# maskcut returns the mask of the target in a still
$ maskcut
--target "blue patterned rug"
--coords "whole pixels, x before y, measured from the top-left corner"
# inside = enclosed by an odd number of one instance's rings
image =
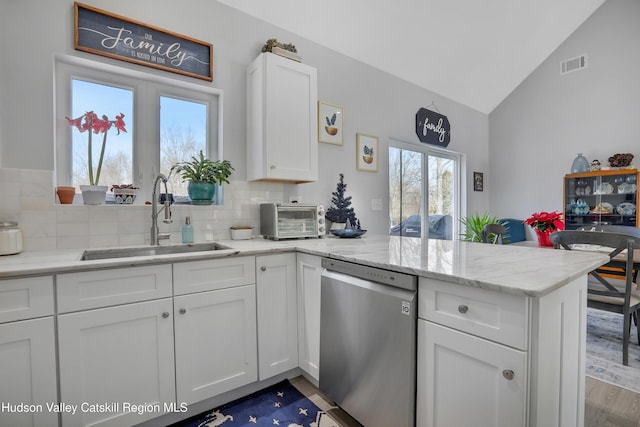
[[[635,324],[631,326],[631,338],[629,348],[629,366],[623,366],[622,361],[622,345],[623,315],[588,308],[587,314],[586,374],[597,379],[623,387],[640,393],[640,348],[637,337]]]
[[[225,427],[240,426],[252,427],[261,426],[308,427],[338,427],[333,419],[303,395],[287,380],[196,416],[174,425],[176,427],[212,427],[221,426]]]

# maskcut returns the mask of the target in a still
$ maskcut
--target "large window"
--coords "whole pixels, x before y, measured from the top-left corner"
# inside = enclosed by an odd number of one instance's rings
[[[420,146],[391,140],[389,148],[389,194],[390,234],[414,237],[425,237],[450,240],[457,237],[460,218],[464,209],[463,200],[462,175],[464,168],[464,158],[462,154],[426,146]]]
[[[133,184],[141,188],[136,203],[150,200],[153,182],[159,172],[168,176],[172,165],[181,161],[188,161],[202,150],[208,158],[215,160],[222,159],[222,92],[217,89],[140,71],[68,56],[58,56],[56,60],[56,185],[73,185],[88,184],[88,167],[87,132],[79,132],[67,123],[65,117],[76,118],[92,110],[100,117],[105,114],[110,120],[115,120],[116,115],[123,114],[127,132],[118,134],[115,128],[109,129],[99,185]],[[176,196],[186,196],[186,187],[178,176],[170,180],[170,190]],[[93,165],[98,163],[103,134],[93,134]],[[221,192],[217,192],[217,203],[221,202]]]
[[[102,185],[133,183],[132,136],[134,132],[133,121],[133,93],[131,89],[90,82],[74,78],[71,83],[72,93],[72,118],[77,119],[92,110],[100,119],[104,115],[110,120],[115,120],[117,115],[124,114],[127,132],[118,132],[113,127],[107,131],[107,137],[104,153],[101,153],[103,134],[92,134],[92,163],[96,169],[101,155],[103,159],[100,174],[97,178]],[[72,181],[71,185],[77,188],[81,185],[89,182],[89,173],[88,130],[81,133],[73,129],[72,136]],[[93,170],[94,177],[99,171]]]
[[[173,189],[173,193],[177,195],[187,195],[187,183],[182,181],[178,174],[170,174],[171,167],[179,162],[188,161],[193,157],[198,157],[200,151],[207,152],[207,104],[184,99],[179,99],[167,96],[160,96],[160,171],[169,178],[169,186]]]

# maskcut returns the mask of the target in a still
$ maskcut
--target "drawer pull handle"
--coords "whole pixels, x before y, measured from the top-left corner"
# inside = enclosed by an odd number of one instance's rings
[[[162,315],[163,318],[168,318],[170,314],[167,312],[163,312]]]
[[[267,267],[266,266],[262,266],[261,269],[261,271],[264,271],[262,272],[266,271]]]
[[[503,375],[505,379],[509,380],[513,380],[513,379],[515,375],[513,370],[503,370]]]
[[[467,305],[459,305],[458,307],[458,311],[462,314],[466,314],[468,312],[469,308]]]
[[[186,313],[186,309],[185,308],[181,308],[179,311],[180,314],[184,314]]]

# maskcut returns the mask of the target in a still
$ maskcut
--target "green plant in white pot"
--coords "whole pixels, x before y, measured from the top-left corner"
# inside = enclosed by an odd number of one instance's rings
[[[176,172],[181,175],[183,182],[188,181],[188,193],[191,200],[191,204],[200,205],[209,205],[213,203],[213,199],[215,195],[216,186],[225,183],[229,183],[228,179],[234,169],[228,160],[213,161],[205,157],[201,149],[198,157],[192,157],[191,161],[180,162],[174,165],[171,169],[171,173]]]

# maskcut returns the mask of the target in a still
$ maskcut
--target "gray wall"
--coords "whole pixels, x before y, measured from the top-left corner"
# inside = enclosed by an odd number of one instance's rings
[[[640,166],[640,139],[638,128],[640,117],[640,3],[636,0],[608,0],[489,115],[490,141],[489,146],[491,173],[489,180],[491,186],[490,201],[491,210],[498,215],[525,218],[537,210],[563,210],[563,176],[570,171],[571,165],[578,152],[583,154],[588,160],[599,159],[604,165],[612,154],[630,152],[636,155],[634,165]],[[562,76],[558,73],[560,61],[581,55],[588,54],[588,68]]]
[[[57,53],[79,56],[185,80],[222,89],[225,97],[224,116],[224,155],[237,168],[232,180],[245,180],[245,68],[258,54],[263,43],[269,38],[296,44],[304,62],[318,68],[319,99],[344,106],[345,116],[345,143],[343,147],[320,143],[320,182],[286,186],[285,194],[299,197],[302,201],[328,204],[340,172],[344,173],[348,194],[353,196],[354,207],[365,228],[379,232],[388,231],[387,155],[380,157],[378,173],[355,171],[355,149],[356,131],[378,136],[380,153],[386,154],[390,137],[419,144],[414,131],[415,111],[434,102],[441,113],[447,115],[452,125],[451,150],[466,153],[470,184],[471,171],[483,171],[488,178],[488,116],[420,88],[259,20],[210,0],[171,1],[85,0],[89,4],[145,23],[214,43],[214,83],[209,83],[76,51],[73,47],[73,2],[69,0],[0,0],[0,52],[4,53],[0,66],[0,94],[4,104],[0,118],[0,167],[53,170],[54,164],[54,126],[66,126],[63,112],[53,117],[53,55]],[[487,184],[483,193],[468,192],[467,204],[470,212],[487,210],[491,187]],[[371,211],[370,202],[375,197],[383,200],[383,211]],[[27,30],[30,38],[23,39]]]

